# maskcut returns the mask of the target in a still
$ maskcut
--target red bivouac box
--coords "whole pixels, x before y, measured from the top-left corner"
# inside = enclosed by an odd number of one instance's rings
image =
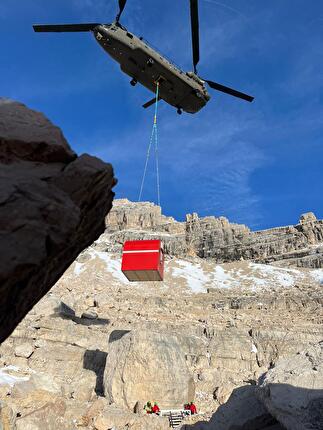
[[[159,240],[138,240],[134,241],[126,241],[123,248],[122,263],[121,269],[122,271],[129,281],[162,281],[164,272],[164,254],[161,241]]]

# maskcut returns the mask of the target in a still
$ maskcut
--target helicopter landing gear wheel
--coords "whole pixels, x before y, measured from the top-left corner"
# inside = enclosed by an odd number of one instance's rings
[[[177,108],[177,114],[181,115],[182,113],[182,109],[181,108]]]
[[[150,67],[152,67],[154,63],[154,60],[151,58],[149,58],[147,62],[147,66]]]
[[[131,85],[134,86],[137,84],[137,81],[134,77],[130,82]]]

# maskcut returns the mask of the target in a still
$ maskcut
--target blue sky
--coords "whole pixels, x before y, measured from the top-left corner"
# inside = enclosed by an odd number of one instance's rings
[[[227,216],[233,222],[244,223],[255,229],[296,223],[301,213],[313,210],[319,218],[323,218],[323,47],[323,2],[316,0],[220,0],[200,0],[200,23],[201,59],[198,69],[201,76],[235,88],[255,96],[255,102],[251,104],[211,90],[212,100],[199,114],[178,116],[175,110],[164,103],[160,103],[159,126],[159,146],[162,206],[164,213],[183,220],[186,213],[197,212],[201,215]],[[1,95],[19,100],[44,113],[61,128],[76,153],[88,152],[112,163],[120,183],[115,189],[117,196],[137,200],[153,118],[153,110],[143,110],[141,106],[152,94],[138,85],[134,88],[129,85],[129,79],[100,47],[90,33],[70,34],[34,34],[31,27],[33,23],[112,22],[117,9],[115,0],[1,0],[0,7],[0,75]],[[142,36],[186,70],[192,70],[188,0],[129,0],[121,22],[131,31]],[[149,166],[143,196],[145,200],[157,201],[153,159]]]

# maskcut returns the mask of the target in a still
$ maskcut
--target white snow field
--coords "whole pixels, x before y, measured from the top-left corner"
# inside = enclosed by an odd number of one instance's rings
[[[254,291],[268,289],[290,288],[301,282],[323,283],[323,269],[310,269],[282,268],[278,266],[241,261],[219,264],[197,258],[189,260],[176,258],[166,258],[165,267],[164,287],[173,288],[177,286],[186,288],[188,293],[206,293],[208,288],[222,288],[226,289],[239,288]],[[84,253],[81,262],[77,261],[72,264],[69,276],[80,277],[86,276],[88,280],[95,274],[96,279],[106,279],[109,283],[119,285],[131,285],[121,271],[121,254],[114,254],[92,248],[88,248]],[[132,283],[133,287],[142,283]]]

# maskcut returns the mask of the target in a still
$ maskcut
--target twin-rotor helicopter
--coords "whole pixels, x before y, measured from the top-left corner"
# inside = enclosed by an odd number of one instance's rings
[[[92,32],[96,40],[109,55],[120,64],[121,70],[132,78],[130,82],[133,87],[138,83],[155,93],[158,83],[158,100],[163,100],[176,108],[179,115],[183,111],[190,113],[196,113],[205,106],[210,99],[206,84],[211,88],[252,103],[253,97],[215,82],[203,79],[197,74],[197,65],[200,59],[199,36],[198,0],[190,0],[190,7],[193,57],[193,71],[185,72],[153,48],[142,38],[128,31],[120,22],[121,15],[126,5],[127,0],[119,0],[119,11],[114,22],[110,24],[93,23],[79,24],[37,25],[33,26],[35,32]],[[147,108],[156,102],[156,96],[142,106]]]

